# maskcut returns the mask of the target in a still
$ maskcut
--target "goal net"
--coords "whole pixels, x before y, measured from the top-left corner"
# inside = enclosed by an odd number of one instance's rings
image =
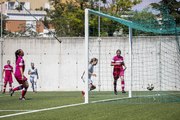
[[[91,79],[96,87],[97,88],[91,91],[91,86],[88,81],[88,72],[85,73],[85,103],[94,102],[102,102],[116,100],[123,103],[144,103],[175,102],[180,101],[180,74],[179,76],[180,68],[180,51],[178,35],[179,35],[180,28],[176,27],[175,23],[170,16],[166,16],[166,18],[162,18],[161,22],[153,21],[144,22],[143,20],[129,18],[125,20],[120,18],[99,12],[89,9],[85,9],[85,55],[86,59],[85,66],[87,72],[90,65],[91,58],[98,58],[98,63],[94,67],[94,72],[97,76],[95,77],[91,75]],[[125,64],[127,68],[124,74],[124,84],[120,78],[117,81],[117,96],[114,92],[114,87],[113,66],[111,66],[111,62],[113,57],[115,56],[118,49],[122,50],[121,51],[121,56],[123,56]],[[99,16],[101,17],[100,28],[98,28],[98,24],[93,24],[95,23],[91,21],[97,20]],[[126,93],[121,92],[125,88]],[[111,24],[108,24],[108,21],[111,21]],[[97,34],[99,29],[100,35]],[[123,33],[124,30],[127,33]]]

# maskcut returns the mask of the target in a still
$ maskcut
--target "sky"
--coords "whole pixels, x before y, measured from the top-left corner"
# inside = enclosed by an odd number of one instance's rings
[[[151,3],[157,3],[162,0],[141,0],[143,1],[139,4],[133,7],[133,10],[141,11],[143,9],[147,7],[149,7],[147,6]]]
[[[145,8],[148,7],[149,4],[152,3],[157,3],[162,0],[141,0],[143,1],[139,4],[133,7],[132,9],[135,11],[138,10],[136,11],[140,11]],[[107,0],[108,3],[112,3],[113,0]]]
[[[147,7],[149,7],[147,6],[151,3],[157,3],[161,1],[162,0],[141,0],[143,1],[139,4],[133,7],[133,10],[141,11],[143,9]],[[180,0],[176,0],[179,1],[180,1]]]

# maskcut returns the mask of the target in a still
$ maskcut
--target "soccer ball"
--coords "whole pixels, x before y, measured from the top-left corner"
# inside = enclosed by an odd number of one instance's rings
[[[153,84],[149,85],[151,84],[148,84],[147,90],[152,91],[154,88]]]

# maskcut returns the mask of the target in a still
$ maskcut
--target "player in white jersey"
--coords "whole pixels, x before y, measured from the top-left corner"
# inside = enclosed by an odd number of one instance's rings
[[[91,77],[93,76],[96,77],[96,74],[94,72],[94,66],[96,66],[98,62],[98,59],[96,58],[92,58],[90,62],[89,63],[88,74],[88,78],[89,82],[88,80],[89,84],[89,90],[91,91],[95,89],[96,89],[96,87],[93,83],[93,81]],[[81,77],[81,78],[83,81],[84,82],[85,82],[83,76],[84,78],[85,71],[84,71]],[[85,93],[83,90],[82,93],[83,97],[85,94]]]
[[[38,72],[37,68],[35,68],[34,63],[31,63],[31,69],[29,69],[28,73],[30,76],[30,81],[32,86],[33,92],[37,92],[37,79],[39,79]]]

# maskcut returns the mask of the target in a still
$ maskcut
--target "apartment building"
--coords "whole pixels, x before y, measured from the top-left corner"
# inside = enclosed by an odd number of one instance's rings
[[[23,0],[18,0],[23,6],[23,7],[18,5],[20,4],[18,2],[14,0],[10,0],[10,1],[1,3],[1,8],[0,10],[3,15],[6,19],[3,20],[4,25],[4,29],[9,32],[14,33],[23,33],[28,36],[28,35],[30,36],[31,35],[27,32],[33,32],[39,34],[43,34],[48,32],[45,28],[44,24],[42,22],[47,14],[45,11],[36,10],[40,7],[47,8],[45,9],[50,9],[49,5],[47,4],[48,0]],[[43,3],[42,3],[39,1],[43,1]],[[37,3],[37,1],[39,2],[40,3]],[[36,5],[35,2],[35,1],[36,1]]]
[[[30,6],[29,7],[30,10],[34,10],[42,8],[49,9],[53,9],[53,6],[51,6],[50,1],[51,0],[18,0],[20,3],[26,6]],[[8,0],[10,1],[4,0],[0,0],[0,3],[4,2],[8,2],[9,3],[9,7],[13,8],[17,2],[15,1],[17,0]],[[61,1],[63,3],[67,1],[70,1],[68,0],[58,0]]]
[[[18,0],[21,4],[27,7],[30,7],[27,9],[34,10],[42,8],[46,8],[50,9],[50,7],[49,0]],[[12,0],[6,1],[8,0],[2,0],[2,2],[7,3],[8,3],[8,7],[7,5],[8,9],[15,9],[13,8],[18,6],[18,4],[16,0]]]
[[[0,3],[0,12],[7,17],[4,20],[4,26],[6,31],[13,33],[23,32],[28,30],[39,33],[44,34],[42,33],[47,33],[48,31],[42,23],[38,21],[43,21],[46,15],[47,15],[45,11],[39,11],[42,9],[53,9],[53,8],[50,3],[50,0],[18,0],[18,2],[15,0],[1,0]],[[61,2],[65,2],[69,0],[60,0]],[[53,27],[51,26],[52,31],[54,31]],[[22,5],[21,7],[19,4],[19,3]],[[27,12],[28,11],[30,12]]]

